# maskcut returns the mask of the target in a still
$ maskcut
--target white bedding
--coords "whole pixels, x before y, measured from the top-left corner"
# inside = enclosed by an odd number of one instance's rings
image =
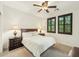
[[[39,57],[41,54],[42,53],[46,50],[51,46],[56,43],[54,38],[53,37],[49,37],[37,35],[36,36],[32,36],[27,38],[27,37],[22,39],[24,40],[22,42],[27,49],[31,52],[32,52],[34,56]]]

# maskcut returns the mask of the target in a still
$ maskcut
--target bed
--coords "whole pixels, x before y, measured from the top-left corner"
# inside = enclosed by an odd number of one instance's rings
[[[38,30],[36,29],[23,29],[21,30],[22,34],[21,33],[22,37],[22,42],[25,47],[36,57],[40,57],[40,55],[50,47],[54,45],[56,42],[54,38],[52,37],[42,36],[37,34],[39,33],[35,32]]]

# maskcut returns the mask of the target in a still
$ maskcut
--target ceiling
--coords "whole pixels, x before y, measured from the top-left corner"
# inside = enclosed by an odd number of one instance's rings
[[[40,13],[37,12],[40,8],[33,6],[34,3],[39,4],[43,3],[41,2],[43,1],[3,1],[5,2],[1,2],[5,5],[11,7],[26,13],[32,14],[39,17],[41,16],[39,15],[43,16],[41,15],[47,16],[52,14],[57,11],[53,11],[55,10],[51,8],[50,10],[49,8],[50,13],[46,13],[45,11],[41,11]],[[70,1],[70,2],[65,1],[67,2],[63,1],[49,1],[49,5],[57,5],[57,7],[61,10],[64,5],[65,9],[67,7],[68,8],[69,7],[70,9],[70,6],[75,7],[73,6],[78,6],[79,4],[79,2],[73,1],[75,2]]]

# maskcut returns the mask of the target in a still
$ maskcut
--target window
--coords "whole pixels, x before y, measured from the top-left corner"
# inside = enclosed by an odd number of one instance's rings
[[[72,34],[72,13],[64,15],[61,16],[58,16],[58,33],[67,34]]]
[[[51,17],[53,18],[48,18],[47,21],[47,32],[55,33],[56,31],[56,17]]]

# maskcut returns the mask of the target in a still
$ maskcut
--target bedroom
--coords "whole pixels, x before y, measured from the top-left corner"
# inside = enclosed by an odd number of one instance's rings
[[[54,38],[55,42],[54,41],[55,45],[52,42],[52,48],[48,48],[46,44],[47,51],[44,52],[42,56],[43,57],[53,57],[58,56],[59,58],[59,56],[63,57],[64,56],[68,56],[70,49],[71,51],[73,47],[77,47],[79,50],[78,46],[79,48],[79,25],[78,27],[79,23],[79,19],[78,21],[79,15],[79,1],[48,1],[48,5],[51,6],[55,6],[58,8],[48,8],[49,12],[48,14],[45,10],[41,10],[39,13],[38,11],[40,8],[36,6],[33,6],[33,4],[37,4],[41,5],[42,3],[42,1],[0,1],[0,23],[1,21],[0,26],[0,44],[1,42],[0,49],[0,56],[10,56],[8,57],[15,56],[22,56],[20,57],[24,56],[28,57],[27,56],[31,57],[30,56],[34,57],[35,56],[39,56],[37,55],[33,55],[33,53],[30,53],[28,50],[31,50],[29,49],[27,50],[27,47],[24,46],[14,49],[13,48],[8,46],[11,44],[10,39],[14,37],[14,36],[18,37],[23,35],[21,30],[20,32],[20,28],[21,29],[25,30],[23,32],[30,32],[28,31],[33,32],[34,30],[35,34],[32,33],[32,35],[34,35],[38,34],[35,38],[41,38],[42,36],[43,40],[44,38],[48,38],[49,37]],[[65,18],[67,15],[71,17],[70,20],[71,20],[69,26],[70,24],[70,29],[71,29],[69,33],[69,34],[63,31],[64,32],[59,32],[59,25],[61,25],[57,22],[59,22],[59,17],[61,17],[61,16]],[[54,30],[51,34],[51,30],[48,30],[48,25],[46,24],[48,24],[47,20],[49,21],[54,18],[56,19],[54,19],[55,25],[53,30]],[[18,55],[19,53],[23,53],[23,55]],[[14,50],[9,51],[10,48],[11,48]],[[25,50],[28,54],[24,54]],[[13,31],[18,30],[17,33]],[[52,53],[49,52],[51,52],[50,49],[52,50]],[[57,51],[60,50],[61,50],[61,52]],[[17,53],[17,55],[13,55],[15,54]],[[65,26],[64,23],[63,26]],[[42,32],[41,33],[41,34],[38,33]],[[41,37],[39,37],[40,34]],[[36,40],[38,41],[40,39]],[[47,43],[49,41],[48,39]],[[40,40],[39,43],[41,43]],[[21,50],[24,49],[24,51]],[[15,50],[16,52],[16,53],[14,52]],[[10,53],[13,52],[13,54]],[[66,54],[66,55],[64,54],[65,52]],[[65,23],[66,19],[64,22]],[[54,53],[55,55],[52,54]],[[79,52],[78,55],[79,57]],[[54,48],[55,46],[55,50]],[[56,50],[57,48],[58,50]],[[13,41],[12,42],[13,44]],[[19,50],[21,51],[18,51]],[[57,52],[54,52],[55,51]]]

